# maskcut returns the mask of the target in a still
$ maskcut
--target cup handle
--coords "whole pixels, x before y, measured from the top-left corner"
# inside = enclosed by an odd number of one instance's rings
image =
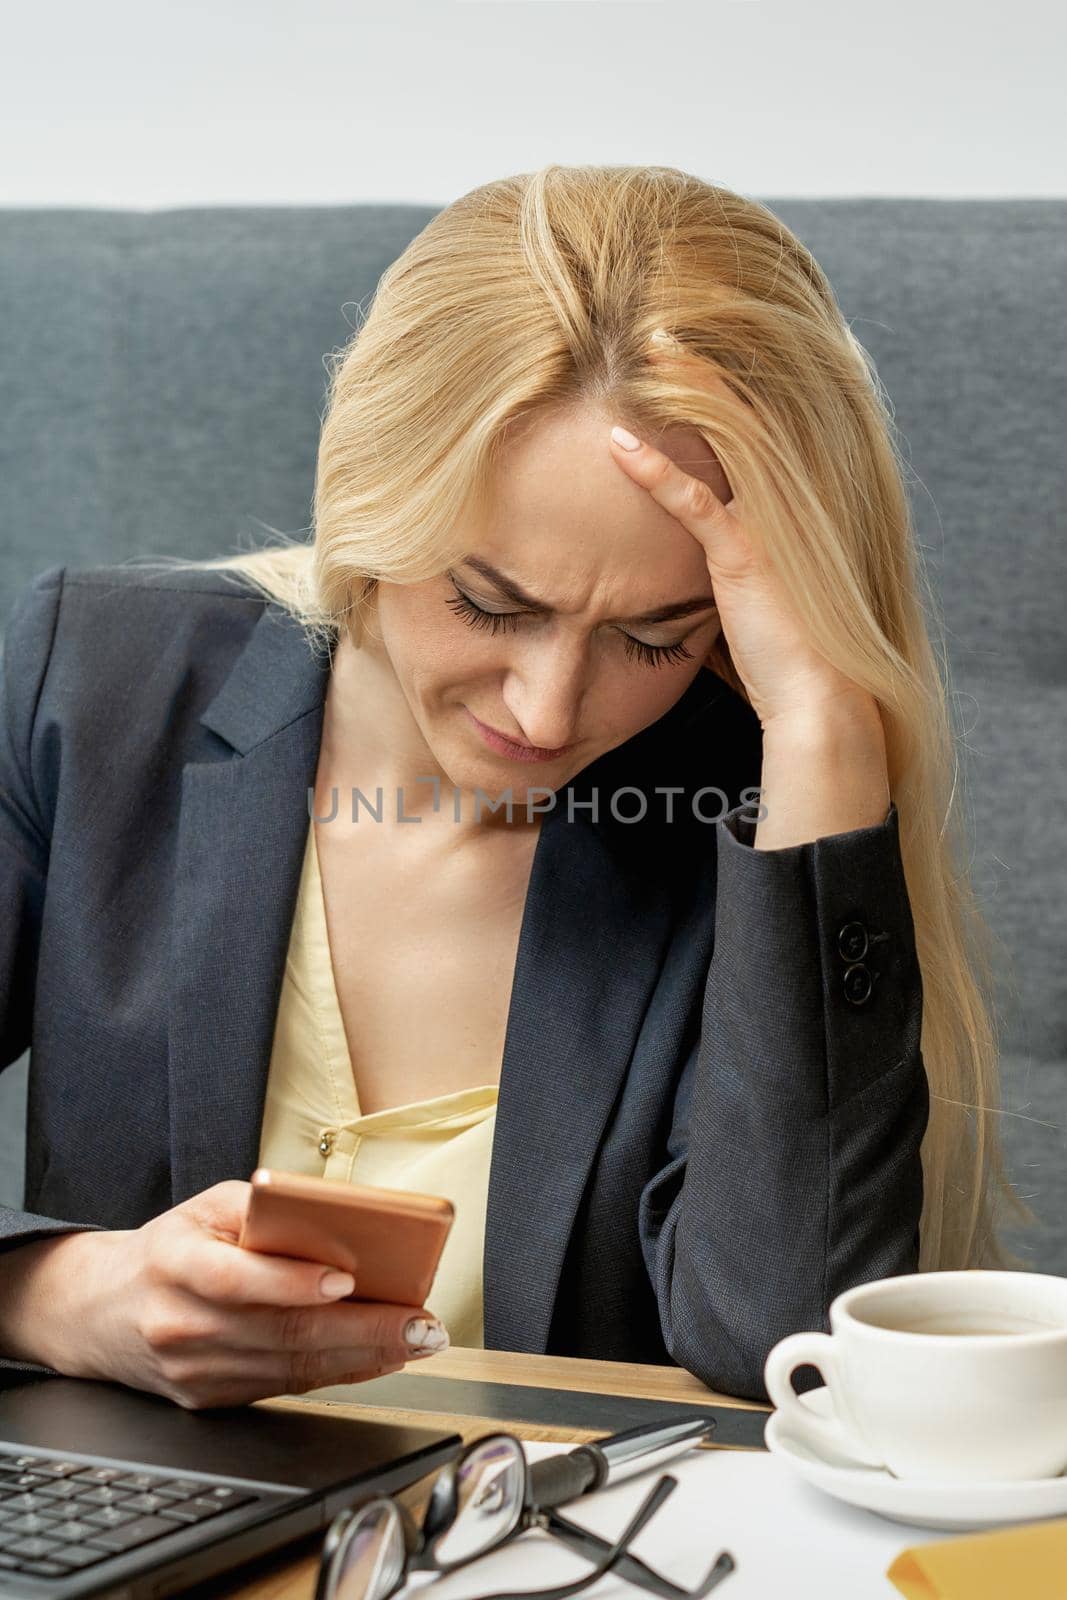
[[[842,1421],[841,1384],[837,1353],[832,1336],[817,1332],[805,1332],[783,1338],[768,1354],[764,1372],[765,1384],[770,1398],[790,1430],[820,1453],[846,1457],[863,1466],[880,1467],[886,1464]],[[833,1416],[826,1418],[815,1414],[809,1407],[802,1404],[791,1383],[792,1372],[803,1364],[813,1364],[823,1376],[833,1407]]]

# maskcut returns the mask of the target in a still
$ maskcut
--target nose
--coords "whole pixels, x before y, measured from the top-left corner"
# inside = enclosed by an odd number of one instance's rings
[[[514,721],[513,733],[516,738],[533,747],[552,749],[576,742],[587,671],[587,650],[579,639],[551,644],[541,643],[510,668],[504,680],[503,699]]]

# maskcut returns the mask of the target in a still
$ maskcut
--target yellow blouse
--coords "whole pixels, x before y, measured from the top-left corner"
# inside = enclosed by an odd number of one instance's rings
[[[259,1165],[283,1171],[443,1196],[453,1201],[455,1217],[426,1307],[444,1323],[453,1345],[478,1348],[484,1344],[482,1274],[486,1202],[498,1093],[497,1085],[482,1086],[361,1116],[333,972],[313,820],[309,828],[276,1021],[258,1156]]]

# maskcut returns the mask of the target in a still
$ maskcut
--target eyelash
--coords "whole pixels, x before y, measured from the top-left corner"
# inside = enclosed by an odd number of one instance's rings
[[[471,626],[495,634],[502,630],[506,631],[516,627],[521,613],[496,613],[487,611],[477,605],[453,583],[455,596],[444,603]],[[644,664],[655,667],[668,662],[673,664],[692,657],[692,653],[682,641],[670,646],[653,646],[623,634],[627,659],[636,659]]]

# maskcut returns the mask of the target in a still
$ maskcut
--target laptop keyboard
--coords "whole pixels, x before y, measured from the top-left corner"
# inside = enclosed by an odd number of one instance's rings
[[[0,1594],[5,1570],[49,1578],[66,1576],[262,1497],[242,1488],[154,1471],[128,1470],[122,1466],[102,1467],[60,1455],[0,1453]]]

